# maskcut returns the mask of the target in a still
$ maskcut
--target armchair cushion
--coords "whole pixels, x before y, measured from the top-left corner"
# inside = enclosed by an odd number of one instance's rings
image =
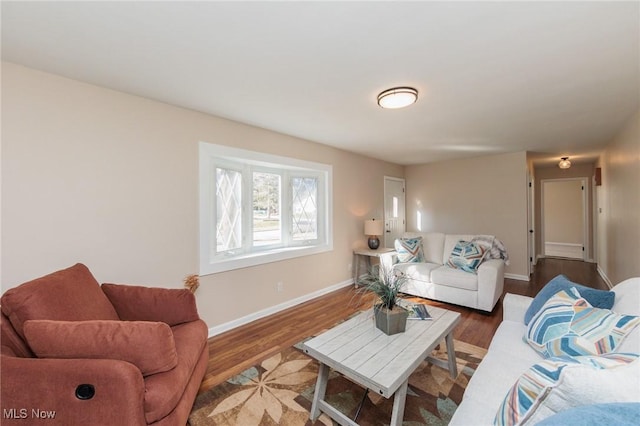
[[[172,326],[200,319],[197,310],[195,296],[188,289],[176,289],[154,288],[130,285],[110,284],[102,284],[102,289],[114,307],[120,319],[127,321],[160,321]]]
[[[73,322],[41,320],[29,320],[24,323],[24,332],[28,343],[38,358],[74,359],[78,358],[123,360],[134,364],[146,376],[170,370],[177,366],[177,353],[172,330],[167,324],[158,322],[118,321],[77,321]]]
[[[102,320],[119,320],[118,316],[114,308],[100,288],[99,284],[85,265],[79,263],[71,267],[55,272],[28,282],[6,291],[0,300],[2,312],[7,316],[20,337],[24,339],[23,324],[29,320],[48,320],[71,321]]]

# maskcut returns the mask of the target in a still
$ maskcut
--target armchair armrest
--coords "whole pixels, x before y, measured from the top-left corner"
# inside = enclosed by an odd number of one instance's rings
[[[524,324],[524,316],[533,299],[531,297],[508,293],[504,296],[503,305],[503,321],[515,321]]]
[[[120,319],[127,321],[156,321],[166,323],[171,326],[193,321],[200,319],[198,313],[194,294],[186,289],[171,289],[115,284],[102,284],[102,289],[114,307]]]
[[[2,382],[0,398],[0,409],[3,414],[2,424],[11,425],[40,424],[37,420],[44,418],[42,424],[86,425],[107,426],[119,424],[137,426],[146,424],[143,408],[145,387],[142,376],[137,368],[128,362],[116,360],[50,359],[24,358],[2,355],[0,359],[2,374]],[[92,397],[83,400],[76,397],[76,391],[86,397],[92,392],[78,391],[78,386],[84,384],[93,386],[94,392]]]

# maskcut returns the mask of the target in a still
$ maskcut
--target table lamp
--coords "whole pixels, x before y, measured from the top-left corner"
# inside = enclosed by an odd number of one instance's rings
[[[377,236],[383,235],[383,221],[377,221],[374,219],[370,220],[366,220],[364,230],[365,235],[369,236],[368,241],[368,245],[370,249],[375,250],[379,248],[380,242]]]

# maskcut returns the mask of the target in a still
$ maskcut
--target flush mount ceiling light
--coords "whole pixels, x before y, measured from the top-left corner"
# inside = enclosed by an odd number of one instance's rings
[[[378,95],[377,100],[379,106],[386,109],[396,109],[406,107],[416,102],[418,97],[418,92],[416,89],[409,87],[396,87],[383,91]]]
[[[558,163],[558,167],[561,169],[567,169],[571,167],[571,162],[569,161],[569,157],[561,157],[561,161]]]

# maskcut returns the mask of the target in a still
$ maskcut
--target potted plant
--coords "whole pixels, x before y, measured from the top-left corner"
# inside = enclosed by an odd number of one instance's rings
[[[377,296],[378,300],[374,305],[374,315],[376,323],[376,327],[388,335],[391,335],[405,331],[407,318],[409,313],[397,304],[398,296],[406,281],[406,277],[395,273],[391,268],[385,268],[381,264],[378,271],[372,269],[364,279],[365,289],[371,291]]]

